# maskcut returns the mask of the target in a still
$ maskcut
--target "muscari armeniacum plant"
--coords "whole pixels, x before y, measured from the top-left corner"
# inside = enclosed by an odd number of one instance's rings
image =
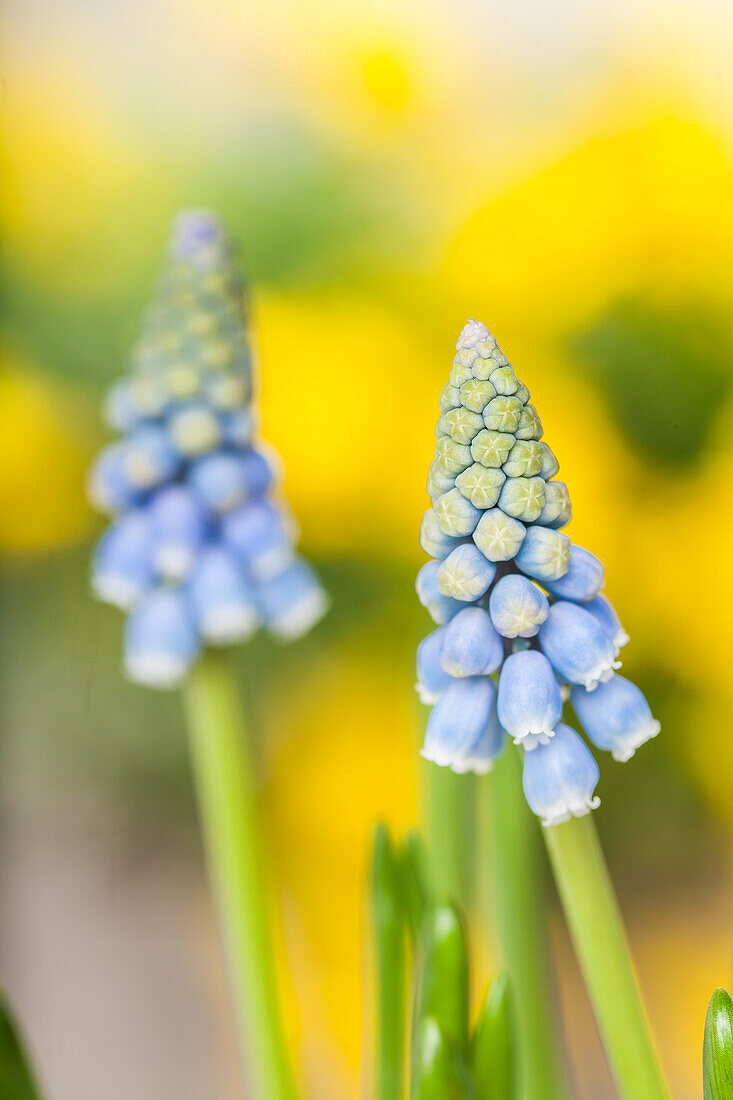
[[[253,376],[243,284],[230,243],[217,219],[205,211],[189,211],[178,216],[152,305],[143,318],[128,375],[110,388],[105,408],[107,420],[123,436],[102,451],[88,478],[90,498],[113,519],[97,545],[91,570],[94,593],[125,612],[124,669],[130,679],[156,689],[183,687],[190,737],[190,749],[211,880],[218,907],[243,1051],[256,1095],[284,1100],[296,1095],[277,1003],[255,789],[242,713],[224,648],[245,641],[261,627],[282,641],[305,634],[323,616],[328,602],[315,573],[295,551],[296,526],[278,494],[274,454],[258,440],[253,401]]]
[[[523,790],[529,807],[540,819],[561,897],[619,1090],[624,1097],[648,1100],[666,1095],[639,999],[617,907],[589,814],[598,804],[599,767],[581,734],[562,719],[567,699],[590,743],[623,762],[660,730],[640,689],[619,673],[621,649],[628,640],[614,608],[604,595],[604,565],[561,530],[571,519],[570,497],[553,451],[542,439],[542,425],[529,393],[485,325],[471,319],[461,332],[448,382],[440,395],[436,450],[426,481],[431,504],[421,520],[420,545],[430,559],[417,574],[417,594],[437,626],[417,648],[417,687],[421,700],[431,706],[422,753],[429,761],[457,772],[485,773],[518,745],[523,758]],[[537,1082],[531,1095],[557,1095]],[[516,850],[511,856],[518,868],[523,854]],[[494,817],[494,829],[501,834],[502,820]],[[517,928],[527,915],[515,912]]]

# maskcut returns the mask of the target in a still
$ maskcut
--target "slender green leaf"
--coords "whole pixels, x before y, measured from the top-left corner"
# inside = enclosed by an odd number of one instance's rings
[[[5,998],[0,993],[0,1097],[4,1100],[41,1100],[41,1095],[35,1083],[21,1039]]]
[[[372,916],[375,942],[377,1035],[375,1095],[378,1100],[402,1100],[405,1071],[406,1014],[405,947],[405,920],[400,891],[400,867],[387,828],[381,823],[376,829],[374,837],[371,882]]]
[[[733,1100],[733,1001],[725,989],[719,987],[714,993],[709,1003],[705,1024],[703,1050],[703,1076],[704,1100]]]
[[[407,835],[402,854],[402,890],[407,920],[413,941],[417,942],[428,903],[428,889],[427,852],[423,839],[418,833],[413,831]]]
[[[411,1095],[411,1100],[472,1100],[474,1094],[466,1064],[460,1051],[452,1039],[442,1030],[438,1021],[433,1016],[426,1016],[420,1022],[416,1038]]]
[[[436,905],[427,912],[423,924],[424,959],[419,1018],[434,1017],[443,1033],[451,1039],[462,1053],[466,1053],[468,1045],[468,1028],[470,991],[467,942],[463,923],[454,905],[445,903]]]
[[[488,991],[472,1037],[470,1062],[477,1100],[515,1100],[517,1094],[516,1045],[509,979],[505,973],[499,973],[493,980]]]

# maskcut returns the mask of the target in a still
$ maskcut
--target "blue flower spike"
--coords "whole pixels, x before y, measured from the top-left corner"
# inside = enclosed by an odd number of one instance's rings
[[[561,722],[564,702],[569,699],[591,744],[623,762],[660,730],[641,691],[615,672],[620,667],[619,652],[629,639],[613,606],[603,594],[604,568],[597,556],[573,543],[563,529],[571,519],[570,496],[554,452],[542,439],[542,424],[528,392],[484,324],[471,319],[461,332],[448,381],[440,395],[435,454],[427,477],[431,506],[421,518],[420,545],[431,560],[420,569],[416,584],[419,598],[438,626],[419,646],[417,688],[422,702],[433,708],[428,719],[423,756],[457,772],[488,771],[509,737],[525,750],[524,792],[532,809],[548,825],[586,814],[598,804],[595,790],[600,773],[582,736]],[[119,417],[127,411],[121,394]]]
[[[328,601],[314,572],[295,552],[297,529],[276,494],[276,461],[258,439],[252,405],[252,370],[243,287],[230,243],[217,219],[207,211],[189,211],[178,216],[153,303],[143,318],[129,376],[112,385],[105,406],[106,420],[123,437],[105,448],[90,471],[88,491],[93,504],[114,517],[93,555],[92,584],[96,596],[127,611],[123,666],[132,680],[158,689],[179,686],[203,646],[231,645],[247,639],[261,624],[275,637],[288,641],[305,633],[326,613]],[[442,536],[436,519],[430,528],[434,540]]]

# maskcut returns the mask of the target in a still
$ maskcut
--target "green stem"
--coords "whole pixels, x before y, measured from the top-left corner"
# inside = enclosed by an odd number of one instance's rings
[[[259,811],[242,708],[228,662],[223,654],[207,653],[191,671],[183,694],[188,721],[191,759],[210,881],[216,902],[228,966],[241,1047],[252,1084],[253,1094],[266,1100],[295,1100],[297,1093],[280,1019],[272,944],[269,929],[266,874],[261,847]]]
[[[509,745],[496,762],[488,778],[488,797],[493,869],[493,904],[496,911],[504,967],[509,974],[515,1007],[519,1045],[519,1095],[534,1100],[558,1100],[568,1094],[558,1053],[556,1014],[550,991],[550,962],[546,926],[546,903],[542,852],[536,819],[529,809],[522,793],[520,755]]]
[[[426,841],[429,857],[429,884],[432,895],[440,899],[454,901],[466,914],[470,911],[472,884],[469,855],[474,843],[475,793],[475,781],[472,775],[457,775],[448,768],[426,762],[424,766],[425,784],[424,797],[425,801],[424,812]]]
[[[625,1100],[668,1100],[669,1094],[657,1059],[640,995],[616,898],[591,814],[543,830],[560,896],[606,1052],[620,1096]]]

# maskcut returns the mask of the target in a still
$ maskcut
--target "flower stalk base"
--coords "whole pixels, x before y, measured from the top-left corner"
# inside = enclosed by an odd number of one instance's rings
[[[253,1095],[266,1100],[295,1100],[298,1096],[282,1027],[268,917],[267,884],[262,852],[259,808],[249,756],[247,732],[233,676],[224,654],[206,653],[190,671],[183,693],[188,722],[191,759],[207,865],[219,919],[227,963],[241,1049]]]
[[[543,830],[562,904],[601,1036],[620,1097],[624,1100],[669,1100],[670,1095],[657,1058],[639,991],[618,904],[592,818],[589,814]]]
[[[550,963],[546,927],[546,905],[541,847],[537,823],[522,794],[520,750],[507,746],[483,784],[487,787],[493,877],[492,903],[496,909],[502,964],[509,976],[514,999],[519,1047],[520,1093],[535,1100],[565,1100],[567,1091],[559,1058],[556,1019],[550,988]]]

